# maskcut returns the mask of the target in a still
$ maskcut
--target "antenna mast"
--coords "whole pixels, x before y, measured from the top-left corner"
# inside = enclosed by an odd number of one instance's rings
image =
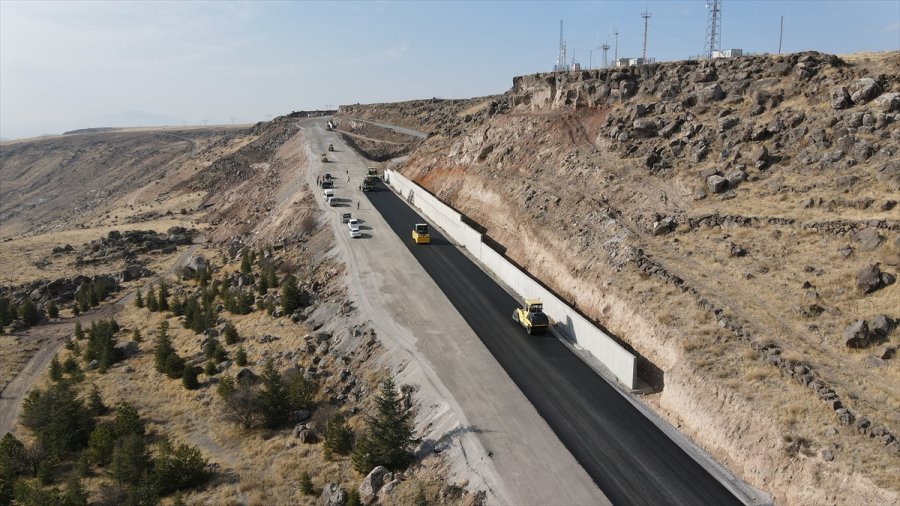
[[[605,42],[601,47],[603,51],[603,66],[604,68],[608,66],[607,55],[610,48],[609,44]]]
[[[721,29],[722,7],[723,0],[707,0],[706,6],[708,10],[708,20],[706,38],[706,45],[705,50],[707,58],[712,58],[714,52],[721,50]]]
[[[647,45],[648,25],[648,21],[652,14],[646,9],[641,15],[644,20],[644,31],[643,46],[642,59],[645,64],[647,60]]]

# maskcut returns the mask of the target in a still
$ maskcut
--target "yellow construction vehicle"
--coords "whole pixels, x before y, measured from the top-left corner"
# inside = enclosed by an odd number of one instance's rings
[[[429,226],[426,224],[415,224],[415,225],[412,231],[412,238],[416,244],[430,244]]]
[[[529,335],[543,334],[547,331],[549,324],[549,319],[543,312],[543,307],[540,299],[525,299],[522,307],[516,309],[512,316],[514,321],[518,322],[528,331]]]

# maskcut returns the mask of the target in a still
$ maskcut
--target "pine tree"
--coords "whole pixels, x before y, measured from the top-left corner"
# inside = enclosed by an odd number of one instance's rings
[[[208,360],[205,365],[204,372],[207,376],[213,376],[217,374],[218,370],[216,365],[212,360]]]
[[[268,284],[268,280],[267,276],[263,273],[257,281],[257,290],[260,295],[265,294],[268,290],[269,286]]]
[[[233,345],[239,341],[239,336],[237,331],[235,327],[231,323],[227,323],[224,328],[223,331],[225,343],[227,345]]]
[[[394,470],[401,470],[408,464],[410,457],[409,447],[415,442],[412,419],[412,413],[404,410],[399,396],[396,391],[394,382],[390,378],[381,383],[380,392],[376,399],[376,414],[369,420],[367,436],[370,440],[372,461],[379,465],[383,465],[389,469]]]
[[[58,358],[58,355],[54,355],[51,360],[49,367],[49,374],[51,381],[58,382],[62,380],[63,373],[61,364]]]
[[[58,318],[59,314],[59,309],[55,302],[49,301],[45,307],[47,314],[50,318]]]
[[[85,334],[82,326],[80,322],[76,322],[74,329],[74,335],[75,339],[80,340],[86,339],[85,338]]]
[[[299,485],[301,493],[305,495],[311,495],[314,493],[312,481],[310,476],[308,472],[303,472],[301,476]]]
[[[88,401],[87,406],[89,411],[95,416],[101,416],[107,413],[109,409],[103,402],[101,395],[97,386],[93,384],[88,397]]]
[[[143,308],[145,304],[143,296],[141,291],[139,287],[136,292],[135,301],[134,300],[135,307],[139,308]]]
[[[281,303],[284,314],[289,315],[293,313],[296,309],[300,307],[300,294],[296,278],[291,275],[287,275],[282,283],[281,298]]]
[[[146,306],[149,311],[154,312],[158,311],[159,307],[158,302],[155,292],[151,284],[150,290],[149,288],[146,298]]]
[[[169,311],[169,304],[168,300],[169,296],[168,288],[165,282],[161,281],[159,285],[158,300],[158,307],[159,311]]]
[[[60,500],[60,505],[67,506],[88,506],[88,495],[83,486],[79,477],[76,473],[70,473],[66,481],[66,486]]]
[[[276,428],[282,424],[287,420],[289,412],[289,406],[287,398],[287,390],[282,380],[281,376],[275,367],[274,363],[270,358],[265,365],[261,377],[262,388],[259,397],[259,404],[266,426],[270,428]]]
[[[142,335],[140,331],[136,326],[133,330],[132,335],[132,340],[139,343],[143,341],[143,339]]]
[[[249,252],[247,248],[243,248],[241,255],[241,263],[240,270],[243,275],[249,275],[251,272],[251,268],[252,266]]]
[[[353,434],[351,429],[347,426],[345,418],[339,413],[335,413],[326,423],[324,439],[324,447],[332,452],[340,454],[347,454],[352,450],[353,440]]]
[[[72,311],[74,316],[77,316],[81,314],[81,311],[79,307],[79,304],[76,302],[73,306]]]
[[[278,287],[278,282],[276,273],[274,267],[269,267],[266,274],[268,279],[267,284],[269,288],[274,289]]]
[[[115,449],[110,467],[110,473],[117,482],[130,484],[134,485],[138,484],[145,472],[150,466],[151,462],[142,438],[136,434],[130,434],[120,439]]]
[[[169,356],[175,352],[167,332],[168,330],[168,321],[162,321],[159,325],[156,334],[154,345],[154,364],[156,371],[163,373],[166,371],[166,362]]]
[[[235,353],[235,364],[240,367],[243,367],[247,365],[247,356],[245,351],[241,345]]]
[[[26,297],[23,303],[19,307],[19,315],[25,325],[30,327],[36,324],[40,321],[41,315],[34,303],[30,298]]]
[[[121,402],[116,406],[115,429],[118,438],[130,434],[134,434],[139,436],[143,436],[146,430],[144,421],[140,418],[140,414],[134,406],[127,402]]]

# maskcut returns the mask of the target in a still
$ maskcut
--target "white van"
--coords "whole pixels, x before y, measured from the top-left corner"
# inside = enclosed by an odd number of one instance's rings
[[[327,189],[323,190],[323,197],[326,202],[330,199],[334,197],[334,190],[332,189]]]
[[[358,220],[354,218],[348,221],[348,226],[350,233],[350,238],[357,238],[361,237],[361,233],[359,227]]]

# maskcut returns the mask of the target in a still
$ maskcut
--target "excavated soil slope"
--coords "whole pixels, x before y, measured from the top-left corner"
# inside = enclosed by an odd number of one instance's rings
[[[415,125],[424,103],[439,111],[441,104],[425,102],[357,106],[340,114],[416,128],[432,134],[401,166],[401,171],[486,228],[489,236],[507,248],[507,254],[641,354],[640,374],[658,389],[645,400],[744,479],[787,503],[894,503],[899,500],[900,364],[893,351],[900,339],[892,324],[900,315],[897,275],[900,226],[896,204],[900,182],[897,148],[900,137],[900,56],[897,52],[840,58],[816,53],[710,61],[692,61],[564,74],[538,74],[516,78],[507,95],[481,99],[480,106],[462,114],[457,105]],[[857,319],[866,323],[845,331]]]

